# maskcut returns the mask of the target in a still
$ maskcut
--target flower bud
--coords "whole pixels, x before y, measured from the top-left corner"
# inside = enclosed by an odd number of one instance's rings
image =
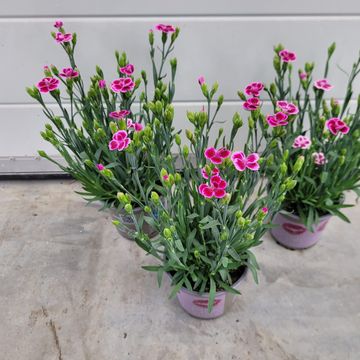
[[[182,178],[180,174],[179,173],[175,173],[175,183],[180,183]]]
[[[220,200],[221,204],[226,205],[228,205],[230,203],[231,199],[231,194],[228,193]]]
[[[275,84],[273,83],[271,83],[270,86],[270,93],[273,94],[271,95],[275,97],[276,95],[276,93],[277,89]]]
[[[241,210],[237,210],[235,214],[236,218],[238,218],[242,217],[243,213]]]
[[[280,168],[280,174],[283,176],[285,176],[287,172],[287,165],[285,163],[281,163]]]
[[[281,66],[280,59],[278,55],[275,55],[274,59],[273,60],[273,66],[276,72],[279,73],[281,70]]]
[[[275,139],[273,139],[270,143],[270,148],[273,149],[277,147],[278,145],[278,141]]]
[[[129,203],[124,206],[125,211],[129,214],[131,214],[133,211],[132,205]]]
[[[286,190],[290,191],[290,190],[294,189],[297,184],[297,181],[293,179],[286,179],[285,183],[286,189]]]
[[[200,254],[198,250],[196,248],[194,251],[194,256],[197,260],[198,259],[200,258]]]
[[[175,137],[175,142],[179,147],[181,144],[181,138],[179,134],[176,134]]]
[[[157,118],[155,118],[154,121],[154,125],[158,130],[161,126],[161,123],[159,119]]]
[[[249,241],[254,239],[255,234],[253,233],[248,233],[244,235],[245,239]]]
[[[89,159],[85,159],[84,162],[85,165],[91,168],[93,167],[93,162]]]
[[[302,155],[298,157],[295,163],[293,170],[296,175],[301,169],[303,165],[305,160],[304,155],[303,157]]]
[[[202,111],[197,114],[198,116],[198,121],[201,128],[203,128],[207,122],[208,121],[208,117],[207,113]]]
[[[289,151],[287,148],[284,152],[283,157],[283,161],[287,161],[289,157]]]
[[[252,117],[249,117],[248,120],[248,125],[250,129],[253,129],[255,127],[255,123]]]
[[[190,122],[194,124],[195,122],[195,113],[193,112],[187,111],[187,118],[188,118]]]
[[[193,134],[190,130],[186,129],[185,134],[186,132],[186,137],[191,141],[193,141]]]
[[[208,93],[208,89],[206,83],[203,83],[201,86],[201,88],[203,95],[207,98],[209,94]]]
[[[237,225],[242,228],[244,227],[246,223],[246,219],[241,216],[241,218],[240,216],[237,220]]]
[[[168,175],[168,173],[166,169],[162,168],[160,172],[161,177],[163,178],[163,177]]]
[[[105,133],[104,129],[100,128],[98,130],[97,128],[97,133],[99,136],[99,138],[104,138],[106,137],[106,133]],[[78,135],[79,137],[83,136],[83,134],[81,131],[81,136],[79,133]]]
[[[167,105],[165,112],[165,120],[168,122],[172,122],[172,121],[174,117],[174,109],[172,105]]]
[[[170,65],[173,71],[175,71],[177,67],[177,60],[178,59],[174,58],[170,60]]]
[[[247,99],[244,93],[239,91],[238,90],[237,94],[242,101],[246,101]]]
[[[48,66],[45,66],[44,69],[44,73],[45,77],[52,77],[52,74]]]
[[[187,145],[184,145],[183,149],[183,153],[186,160],[187,159],[189,154],[189,149]]]
[[[172,238],[172,233],[170,229],[169,228],[165,228],[163,231],[163,234],[166,239],[168,239]]]
[[[212,87],[211,94],[213,95],[217,92],[219,85],[217,82],[215,82]]]
[[[227,240],[229,235],[227,231],[226,230],[220,233],[220,239],[221,241],[225,241]]]
[[[50,67],[52,72],[55,76],[58,76],[59,72],[56,66],[55,65],[51,65]]]
[[[120,203],[124,205],[125,204],[129,203],[129,201],[126,195],[122,192],[118,192],[117,194],[117,198]]]
[[[144,208],[144,212],[146,213],[150,213],[151,212],[151,208],[149,206],[145,206]]]
[[[155,109],[157,114],[161,114],[163,109],[163,105],[161,101],[157,100],[159,101],[156,101],[155,105]]]
[[[237,111],[234,115],[232,120],[233,122],[234,127],[239,128],[243,125],[243,122],[238,112]]]
[[[159,196],[156,192],[152,191],[151,194],[151,200],[156,204],[160,203],[159,202]]]
[[[45,151],[41,150],[38,150],[38,152],[39,156],[44,158],[48,158],[48,156]]]
[[[272,154],[270,154],[267,159],[266,161],[266,165],[268,166],[272,166],[274,162],[274,155]]]
[[[218,108],[222,105],[224,100],[224,96],[222,95],[220,95],[218,99],[217,104]]]
[[[113,174],[111,170],[109,169],[105,169],[101,172],[105,177],[112,178],[113,178]]]
[[[152,30],[150,30],[148,34],[148,37],[149,43],[152,47],[154,43],[154,34]]]
[[[120,225],[120,221],[118,220],[113,220],[112,223],[114,226],[119,226]]]
[[[328,49],[328,57],[332,56],[332,55],[334,52],[336,48],[336,44],[334,41]]]

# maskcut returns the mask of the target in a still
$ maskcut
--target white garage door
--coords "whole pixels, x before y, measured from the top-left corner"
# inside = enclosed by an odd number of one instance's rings
[[[136,1],[40,0],[1,0],[0,16],[0,173],[53,171],[53,167],[45,161],[36,158],[37,150],[42,149],[51,154],[56,154],[50,145],[42,140],[39,134],[46,122],[40,108],[26,93],[25,87],[36,83],[42,76],[42,66],[52,64],[62,67],[66,65],[64,54],[49,35],[54,19],[61,18],[66,24],[66,30],[78,32],[79,45],[77,49],[78,64],[85,78],[93,73],[96,63],[103,67],[107,80],[115,78],[114,49],[125,51],[138,70],[143,68],[149,71],[147,33],[157,22],[171,23],[181,28],[181,34],[177,42],[176,55],[178,59],[177,90],[175,98],[176,116],[176,127],[184,128],[186,109],[200,108],[202,98],[196,80],[199,75],[204,75],[208,82],[219,81],[221,90],[226,100],[221,115],[224,120],[230,120],[233,112],[241,110],[235,93],[249,82],[257,80],[268,82],[272,80],[272,46],[280,42],[298,54],[297,65],[313,59],[322,69],[327,47],[334,40],[337,44],[337,50],[333,61],[341,67],[349,69],[360,48],[360,0],[353,0],[251,1],[230,0],[226,1],[201,0],[163,1],[140,0]],[[338,87],[330,94],[342,100],[346,76],[334,66],[329,78]],[[359,82],[356,91],[360,91]]]

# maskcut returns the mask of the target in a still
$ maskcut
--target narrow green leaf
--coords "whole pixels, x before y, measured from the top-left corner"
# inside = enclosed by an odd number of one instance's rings
[[[210,289],[208,303],[208,312],[211,313],[214,303],[216,291],[216,284],[213,278],[214,277],[210,277]]]

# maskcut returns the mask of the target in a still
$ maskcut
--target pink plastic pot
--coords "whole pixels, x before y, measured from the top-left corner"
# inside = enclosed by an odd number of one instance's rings
[[[209,314],[208,309],[208,302],[209,294],[205,293],[201,295],[199,293],[190,291],[185,288],[181,288],[177,295],[178,300],[182,308],[188,313],[193,316],[197,318],[204,319],[211,319],[219,317],[223,315],[231,306],[234,300],[237,295],[231,294],[224,291],[216,292],[215,299],[212,311]],[[232,287],[239,291],[242,282],[246,278],[247,269],[246,267],[241,276],[238,280]]]
[[[330,218],[331,218],[331,215],[326,215],[319,218],[319,222],[313,226],[314,232],[310,232],[303,223],[298,216],[279,211],[275,216],[272,223],[277,226],[269,231],[278,243],[289,249],[305,249],[315,245],[319,241],[321,234]]]

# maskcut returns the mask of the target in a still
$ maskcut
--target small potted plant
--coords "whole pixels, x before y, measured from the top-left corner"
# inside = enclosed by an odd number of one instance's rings
[[[267,116],[263,123],[261,135],[272,145],[274,157],[288,157],[290,165],[287,170],[288,175],[292,173],[292,165],[301,153],[305,160],[303,167],[296,177],[297,185],[286,194],[281,210],[275,217],[273,223],[279,225],[271,229],[271,233],[277,242],[291,249],[305,249],[315,244],[331,216],[338,216],[345,221],[349,221],[342,209],[353,205],[345,204],[345,192],[351,190],[360,195],[360,96],[355,106],[350,107],[350,101],[353,97],[353,84],[360,71],[360,57],[355,62],[350,73],[342,103],[334,99],[329,100],[324,97],[334,86],[328,78],[330,60],[335,48],[335,43],[329,47],[323,79],[314,78],[314,63],[305,63],[305,70],[298,70],[299,80],[297,91],[293,91],[292,62],[296,60],[296,54],[285,49],[280,45],[275,48],[274,66],[276,73],[275,82],[266,89],[273,105],[274,113]],[[269,174],[274,174],[278,169],[269,167]]]
[[[136,199],[143,200],[146,195],[141,189],[155,189],[159,185],[151,158],[140,147],[145,138],[155,138],[153,150],[159,158],[169,156],[175,135],[172,125],[174,112],[172,104],[175,90],[175,79],[177,64],[176,58],[168,59],[174,48],[174,44],[179,34],[179,29],[169,25],[158,24],[154,30],[161,33],[161,47],[155,47],[155,35],[153,30],[149,31],[150,56],[153,72],[152,77],[153,93],[148,93],[149,81],[145,71],[141,71],[141,78],[135,78],[135,66],[129,62],[125,53],[115,53],[118,77],[109,83],[105,81],[103,71],[97,66],[95,75],[91,77],[89,89],[85,88],[83,77],[75,59],[75,49],[77,42],[76,33],[68,33],[65,29],[62,21],[56,21],[54,25],[57,30],[51,34],[56,43],[60,45],[68,56],[69,64],[61,70],[53,65],[44,67],[44,77],[36,86],[27,89],[29,95],[41,104],[44,114],[50,121],[41,134],[44,139],[52,144],[65,161],[66,165],[49,156],[43,151],[39,151],[40,155],[56,164],[63,170],[81,183],[83,189],[80,193],[88,202],[101,201],[104,208],[110,208],[114,216],[131,227],[131,219],[126,213],[114,211],[118,206],[117,192],[120,188],[127,191]],[[55,112],[47,103],[47,97],[54,99],[57,106]],[[155,230],[145,225],[145,231],[152,234]],[[119,227],[120,233],[128,238],[128,233]],[[167,84],[165,71],[170,74],[170,80]],[[144,88],[137,96],[142,82]],[[133,211],[138,214],[142,209],[138,208]]]
[[[184,310],[195,317],[206,319],[220,317],[232,301],[233,295],[240,294],[241,283],[249,268],[256,282],[258,266],[252,248],[259,245],[264,232],[270,227],[269,222],[273,213],[277,211],[287,191],[295,186],[296,182],[293,178],[302,166],[303,159],[301,155],[293,168],[293,173],[288,177],[282,169],[273,176],[271,190],[266,194],[266,183],[263,175],[267,164],[275,160],[270,158],[271,149],[266,145],[261,158],[258,153],[261,145],[254,135],[254,127],[250,127],[248,140],[241,151],[235,143],[236,136],[243,122],[238,113],[233,116],[233,126],[229,137],[225,138],[221,128],[213,146],[209,146],[209,136],[223,101],[223,96],[215,97],[218,87],[217,83],[209,89],[202,76],[199,81],[207,103],[200,112],[188,112],[187,116],[195,130],[185,130],[190,146],[182,145],[180,138],[176,137],[179,157],[162,159],[152,156],[162,187],[150,193],[148,202],[143,205],[145,216],[138,218],[133,214],[133,209],[131,195],[122,192],[118,194],[121,205],[133,219],[137,228],[134,236],[138,245],[158,260],[158,265],[144,266],[144,269],[156,272],[160,287],[164,273],[169,277],[172,285],[171,297],[176,295]],[[158,230],[159,234],[157,238],[151,239],[141,230],[144,221]],[[152,153],[152,141],[145,143],[148,153]],[[176,161],[180,161],[182,174],[177,172]],[[211,103],[217,103],[216,109],[212,110]],[[286,165],[286,161],[281,160],[282,168]],[[152,209],[156,209],[157,218]]]

